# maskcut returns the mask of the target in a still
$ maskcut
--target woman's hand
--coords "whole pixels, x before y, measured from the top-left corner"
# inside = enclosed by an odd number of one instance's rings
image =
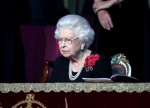
[[[111,30],[113,28],[113,24],[110,14],[109,15],[108,11],[104,10],[100,10],[97,14],[98,15],[98,19],[103,28],[107,30]]]
[[[99,10],[100,10],[109,8],[117,2],[119,0],[109,0],[105,1],[99,0],[101,1],[97,1],[93,3],[93,9],[96,14]]]

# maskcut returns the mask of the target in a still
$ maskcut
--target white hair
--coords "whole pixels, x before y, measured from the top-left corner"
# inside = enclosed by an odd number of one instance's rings
[[[85,42],[85,48],[89,48],[89,47],[92,43],[94,39],[95,32],[94,31],[87,20],[84,18],[78,15],[73,14],[69,14],[69,15],[64,16],[58,20],[56,27],[55,34],[55,38],[58,39],[59,37],[59,33],[61,28],[65,27],[70,28],[75,32],[76,36],[78,36],[80,40],[86,41]]]

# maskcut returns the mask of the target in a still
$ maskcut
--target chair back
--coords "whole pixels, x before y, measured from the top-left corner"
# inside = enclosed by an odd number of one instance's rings
[[[125,55],[122,53],[118,53],[120,54],[117,54],[113,56],[112,57],[111,61],[112,69],[112,75],[117,74],[126,75],[130,77],[131,77],[131,67],[128,60],[127,60]]]

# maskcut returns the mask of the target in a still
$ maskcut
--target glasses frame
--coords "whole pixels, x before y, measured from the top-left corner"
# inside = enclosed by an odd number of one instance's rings
[[[71,44],[76,40],[80,38],[78,37],[74,39],[70,39],[64,38],[56,39],[56,41],[58,44],[62,44],[63,41],[68,44]]]

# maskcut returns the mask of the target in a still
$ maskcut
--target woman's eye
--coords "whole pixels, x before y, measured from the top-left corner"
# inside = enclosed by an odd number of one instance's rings
[[[69,42],[71,40],[69,39],[65,40]]]

